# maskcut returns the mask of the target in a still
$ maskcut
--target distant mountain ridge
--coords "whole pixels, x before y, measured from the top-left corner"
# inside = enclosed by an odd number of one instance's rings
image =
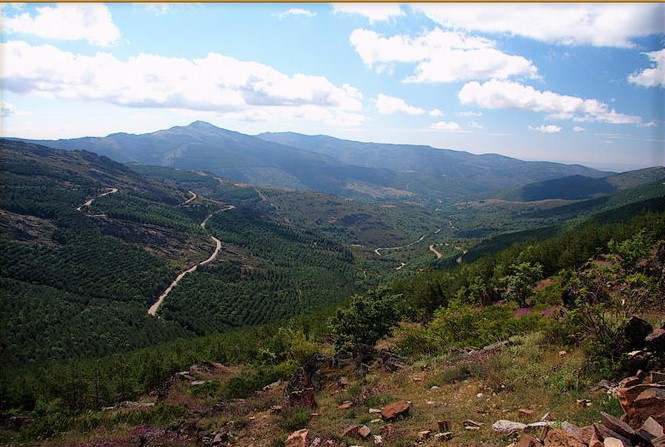
[[[28,141],[59,149],[88,150],[121,162],[132,162],[194,170],[203,170],[240,182],[291,189],[308,189],[350,198],[369,200],[407,200],[415,202],[454,202],[474,195],[518,187],[528,183],[575,175],[597,178],[606,176],[608,173],[578,165],[567,165],[550,162],[529,162],[495,154],[477,155],[466,152],[424,146],[357,142],[325,136],[309,136],[293,133],[271,133],[252,136],[221,128],[202,121],[197,121],[191,124],[139,135],[118,133],[103,137],[90,137],[60,140],[32,140]]]

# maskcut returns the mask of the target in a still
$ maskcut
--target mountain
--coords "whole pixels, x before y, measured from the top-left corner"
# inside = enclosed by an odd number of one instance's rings
[[[616,191],[620,191],[655,182],[662,182],[665,178],[665,167],[653,167],[611,175],[601,178],[597,178],[579,175],[569,176],[527,184],[506,195],[507,198],[530,202],[551,199],[562,199],[573,200],[588,199],[610,194]]]
[[[134,162],[194,170],[204,170],[239,182],[293,189],[307,189],[356,199],[389,201],[402,200],[424,203],[454,202],[478,194],[518,187],[527,183],[572,175],[603,177],[606,173],[581,166],[544,162],[528,162],[494,154],[480,155],[423,146],[364,143],[337,139],[325,136],[308,136],[290,133],[251,136],[220,128],[198,120],[188,126],[179,126],[142,135],[120,133],[102,137],[91,137],[63,140],[31,141],[54,148],[88,150],[121,162]]]
[[[413,172],[435,177],[451,177],[495,187],[517,182],[528,182],[571,175],[584,175],[594,177],[601,177],[608,174],[590,168],[578,165],[567,165],[550,162],[528,162],[496,154],[477,155],[465,152],[420,145],[366,143],[339,139],[323,135],[310,136],[294,133],[264,133],[257,136],[262,139],[337,158],[345,163],[369,167],[388,169],[397,172]],[[518,173],[519,179],[514,178]]]

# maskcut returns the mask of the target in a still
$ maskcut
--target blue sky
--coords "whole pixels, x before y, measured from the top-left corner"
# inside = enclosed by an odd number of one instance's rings
[[[271,130],[323,134],[363,141],[425,144],[477,153],[499,153],[524,159],[574,162],[615,169],[665,164],[665,4],[499,4],[445,3],[385,4],[265,3],[243,4],[75,4],[5,4],[2,8],[2,135],[29,138],[64,138],[105,135],[116,132],[143,133],[200,120],[251,135]]]

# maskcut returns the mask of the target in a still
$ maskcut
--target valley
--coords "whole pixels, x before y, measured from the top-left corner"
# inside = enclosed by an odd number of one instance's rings
[[[42,399],[61,399],[60,412],[112,404],[158,390],[172,373],[197,361],[212,360],[248,367],[237,375],[201,378],[211,399],[236,398],[287,376],[317,352],[342,354],[359,342],[373,344],[381,339],[413,366],[432,355],[446,357],[447,348],[484,345],[558,324],[546,319],[510,319],[511,313],[533,308],[542,313],[560,305],[572,288],[568,271],[584,271],[587,260],[609,250],[627,260],[629,251],[613,241],[640,246],[642,260],[653,252],[644,248],[662,236],[662,214],[665,210],[665,168],[659,167],[617,174],[553,164],[524,165],[520,183],[500,165],[504,160],[441,151],[472,170],[457,178],[429,169],[439,155],[434,149],[366,144],[293,135],[245,136],[201,123],[144,136],[121,136],[129,142],[118,162],[80,148],[105,151],[105,139],[46,142],[67,150],[11,139],[1,139],[3,180],[1,196],[3,362],[1,397],[8,407],[35,408]],[[161,139],[147,145],[156,151],[177,134],[179,144],[196,148],[205,139],[209,157],[215,147],[225,147],[226,155],[203,165],[175,157],[142,162],[131,142]],[[271,150],[274,163],[297,171],[248,165],[236,153],[233,170],[226,168],[231,151],[229,135],[258,160]],[[420,176],[419,186],[397,169],[400,150],[414,157],[413,150],[424,151],[423,160],[407,168]],[[657,280],[636,276],[619,279],[646,297],[655,292]],[[466,184],[464,179],[489,160],[498,161],[495,175]],[[107,388],[93,399],[75,397],[74,390],[89,389],[96,380]],[[295,178],[316,164],[315,179]],[[323,426],[311,421],[308,426],[331,435],[326,418]],[[368,151],[363,166],[353,155],[354,151]],[[490,380],[486,371],[476,379],[481,387]],[[47,377],[72,377],[62,386]],[[340,144],[339,159],[332,157],[332,143]],[[479,328],[479,321],[498,332],[492,335]],[[541,278],[550,288],[523,280]],[[652,267],[640,274],[656,276]],[[380,384],[392,383],[390,378],[381,376]],[[185,401],[199,393],[193,387]],[[356,386],[366,389],[364,378]]]

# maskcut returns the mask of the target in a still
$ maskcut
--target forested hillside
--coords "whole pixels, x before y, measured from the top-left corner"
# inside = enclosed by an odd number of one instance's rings
[[[345,299],[355,289],[358,276],[353,256],[345,246],[296,225],[272,220],[267,214],[242,208],[219,214],[231,202],[243,204],[243,190],[213,194],[214,198],[206,198],[142,176],[120,164],[87,152],[55,150],[18,141],[2,140],[2,296],[3,358],[6,368],[73,358],[92,358],[181,338],[285,318]],[[177,285],[159,312],[161,320],[148,315],[147,310],[179,273],[208,258],[215,247],[210,235],[218,237],[222,245],[217,257]]]

